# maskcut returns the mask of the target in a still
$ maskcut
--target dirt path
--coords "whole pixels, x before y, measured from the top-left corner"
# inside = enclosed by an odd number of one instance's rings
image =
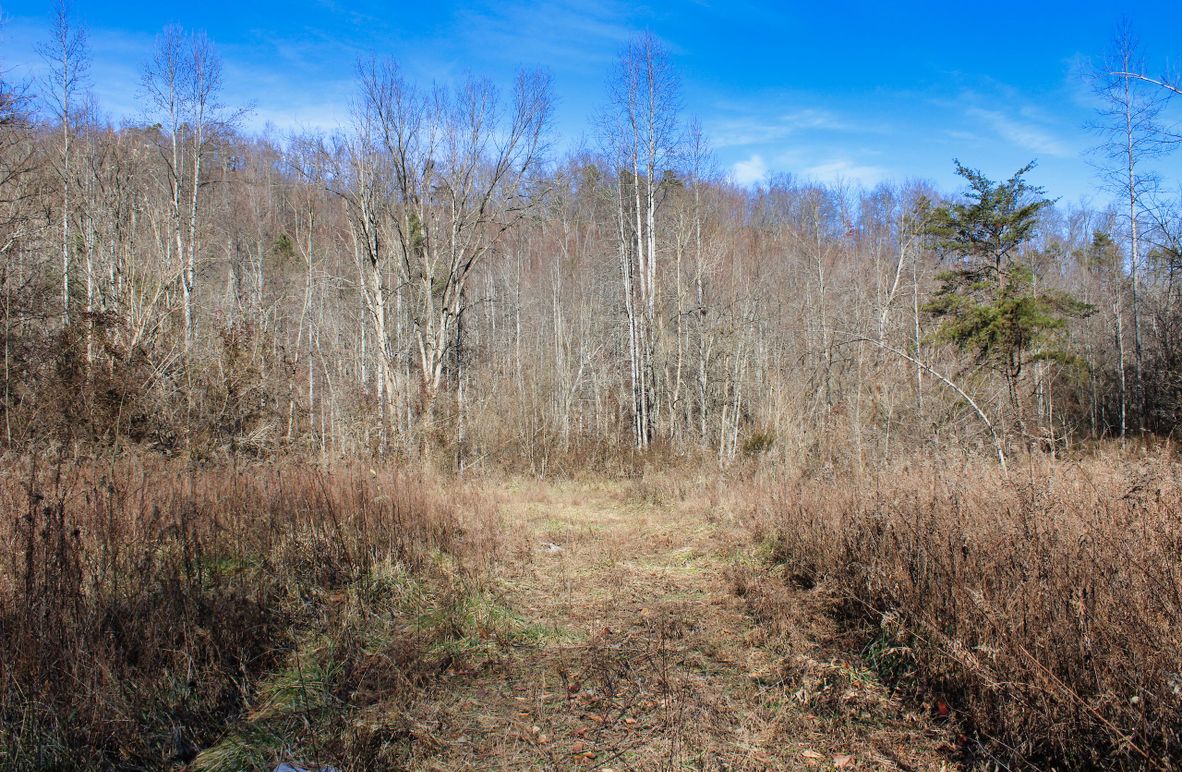
[[[505,603],[519,615],[530,640],[470,672],[450,673],[415,712],[414,769],[685,769],[940,768],[946,739],[929,721],[906,713],[869,674],[820,655],[813,623],[800,624],[800,594],[763,575],[738,533],[723,517],[687,506],[644,502],[620,487],[568,485],[560,487],[520,486],[504,491],[506,518],[520,528],[528,552],[512,562],[503,588]]]

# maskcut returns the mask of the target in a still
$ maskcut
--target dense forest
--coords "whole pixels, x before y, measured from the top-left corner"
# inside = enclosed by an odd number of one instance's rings
[[[1071,204],[1041,183],[1037,158],[1017,169],[983,169],[969,157],[947,159],[959,188],[906,179],[871,187],[776,174],[749,186],[724,172],[682,91],[675,56],[657,34],[634,34],[602,74],[602,91],[579,144],[555,131],[555,87],[548,72],[521,70],[508,86],[476,74],[426,83],[378,54],[356,62],[349,119],[333,131],[253,131],[250,105],[229,104],[222,58],[206,34],[169,26],[145,52],[138,115],[109,117],[93,95],[86,27],[61,4],[41,48],[45,77],[20,82],[0,59],[0,511],[0,769],[771,769],[1174,768],[1182,764],[1182,471],[1174,444],[1182,419],[1182,184],[1164,174],[1182,143],[1182,83],[1143,62],[1127,26],[1079,79],[1091,98],[1095,204]]]
[[[552,97],[546,73],[522,72],[509,90],[475,77],[453,84],[412,83],[390,60],[360,62],[351,121],[332,134],[256,135],[241,129],[247,110],[222,104],[222,67],[212,41],[174,27],[161,34],[141,86],[146,115],[114,125],[88,97],[86,37],[62,14],[44,51],[53,76],[38,85],[5,84],[3,102],[3,442],[6,447],[151,448],[170,454],[430,454],[450,466],[500,462],[537,472],[568,461],[651,447],[730,460],[765,453],[861,465],[915,447],[968,447],[991,442],[1050,450],[1091,439],[1174,433],[1180,419],[1179,279],[1182,214],[1173,182],[1155,177],[1153,163],[1178,135],[1171,86],[1137,70],[1133,40],[1125,36],[1093,77],[1107,109],[1095,120],[1103,209],[1049,202],[1033,165],[1006,182],[993,183],[964,162],[965,191],[939,191],[919,181],[866,189],[812,184],[783,174],[751,189],[729,183],[713,164],[708,141],[682,106],[671,58],[651,35],[635,40],[608,73],[593,149],[559,155],[549,124]]]

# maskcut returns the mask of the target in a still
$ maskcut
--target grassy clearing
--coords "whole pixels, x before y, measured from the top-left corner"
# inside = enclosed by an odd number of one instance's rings
[[[859,479],[765,481],[758,496],[745,489],[752,527],[789,584],[833,600],[829,607],[862,640],[864,661],[878,676],[912,693],[939,719],[960,723],[965,732],[962,750],[971,760],[1083,767],[1169,766],[1182,752],[1182,469],[1171,457],[1093,457],[1075,463],[1029,460],[1009,481],[985,464],[953,468],[933,460]]]
[[[675,474],[599,483],[559,481],[540,492],[525,485],[514,486],[504,501],[505,518],[522,523],[533,550],[526,560],[501,566],[513,579],[501,581],[509,604],[540,624],[569,633],[496,659],[474,672],[445,674],[430,698],[417,704],[418,752],[407,766],[416,769],[793,769],[856,761],[860,768],[938,768],[947,739],[930,721],[915,719],[879,684],[856,681],[837,665],[824,661],[797,616],[784,624],[784,633],[756,623],[750,614],[748,600],[733,593],[737,580],[774,590],[766,564],[757,562],[717,479],[690,469]],[[546,546],[554,519],[570,523],[572,535],[556,552]]]
[[[504,499],[499,506],[480,488],[361,466],[314,467],[300,464],[203,470],[161,461],[40,468],[28,459],[7,462],[0,488],[0,666],[0,767],[266,769],[283,760],[348,769],[477,766],[680,764],[760,769],[856,758],[861,765],[925,768],[960,755],[969,765],[1168,766],[1179,754],[1182,707],[1182,476],[1174,460],[1165,456],[1029,462],[1009,481],[985,464],[956,468],[920,461],[871,477],[721,477],[684,469],[616,484],[484,482]]]
[[[360,769],[397,762],[406,752],[405,712],[425,684],[449,669],[464,667],[501,647],[542,635],[499,604],[489,589],[488,574],[502,547],[495,508],[486,496],[462,486],[441,487],[414,475],[353,465],[326,469],[304,465],[199,470],[173,463],[126,460],[107,466],[63,464],[48,470],[27,459],[8,462],[0,479],[0,548],[0,768],[145,768],[191,762],[200,769],[262,769],[282,759]]]

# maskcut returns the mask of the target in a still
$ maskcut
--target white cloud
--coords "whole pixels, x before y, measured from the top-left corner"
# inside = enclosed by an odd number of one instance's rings
[[[769,171],[767,164],[759,154],[755,154],[748,159],[737,162],[731,166],[730,177],[735,184],[745,187],[750,187],[766,181]]]
[[[614,61],[621,48],[642,26],[637,18],[645,15],[645,9],[619,0],[556,0],[540,7],[534,2],[513,0],[509,2],[482,3],[459,13],[460,28],[473,49],[520,64],[523,57],[553,68],[601,73]],[[671,51],[675,48],[667,41],[662,41]]]
[[[742,106],[731,106],[722,108],[740,114],[711,121],[708,126],[713,145],[718,148],[733,147],[775,143],[802,132],[815,131],[846,132],[858,128],[828,110],[811,108],[786,111],[778,111],[761,114],[756,110],[748,110]]]
[[[969,108],[967,115],[984,123],[1003,139],[1015,145],[1038,154],[1059,157],[1071,157],[1073,153],[1070,147],[1045,128],[1034,123],[1017,120],[999,111],[976,108]],[[1033,111],[1023,110],[1022,114],[1033,115]]]
[[[800,175],[818,182],[829,184],[842,182],[856,184],[868,189],[873,187],[888,178],[887,170],[878,166],[858,163],[849,159],[842,158],[827,161],[812,165],[801,170]]]

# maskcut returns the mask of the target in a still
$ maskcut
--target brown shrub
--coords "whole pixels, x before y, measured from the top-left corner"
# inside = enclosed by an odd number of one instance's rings
[[[1071,464],[1032,459],[1008,481],[991,465],[969,463],[958,469],[931,460],[849,482],[800,479],[766,485],[753,524],[773,541],[775,558],[802,589],[817,585],[837,595],[842,617],[864,631],[868,654],[885,674],[908,674],[895,681],[936,704],[946,699],[971,735],[967,748],[996,759],[1081,766],[1169,766],[1182,757],[1182,488],[1179,465],[1163,457],[1136,460],[1102,455]]]
[[[413,615],[454,603],[474,585],[496,550],[491,506],[474,494],[458,491],[446,497],[428,482],[404,472],[351,466],[323,469],[295,463],[280,466],[198,470],[176,462],[126,460],[103,467],[60,464],[50,470],[29,459],[5,461],[0,486],[0,767],[154,767],[185,760],[225,738],[231,726],[248,718],[256,728],[283,714],[268,707],[285,691],[285,670],[299,670],[301,726],[310,724],[307,672],[318,668],[333,675],[316,682],[323,693],[315,708],[349,704],[362,683],[409,686],[439,631],[413,624]],[[329,754],[336,760],[365,753],[336,737]],[[288,748],[308,747],[291,734],[281,738]],[[347,740],[355,746],[365,743],[355,730]]]

